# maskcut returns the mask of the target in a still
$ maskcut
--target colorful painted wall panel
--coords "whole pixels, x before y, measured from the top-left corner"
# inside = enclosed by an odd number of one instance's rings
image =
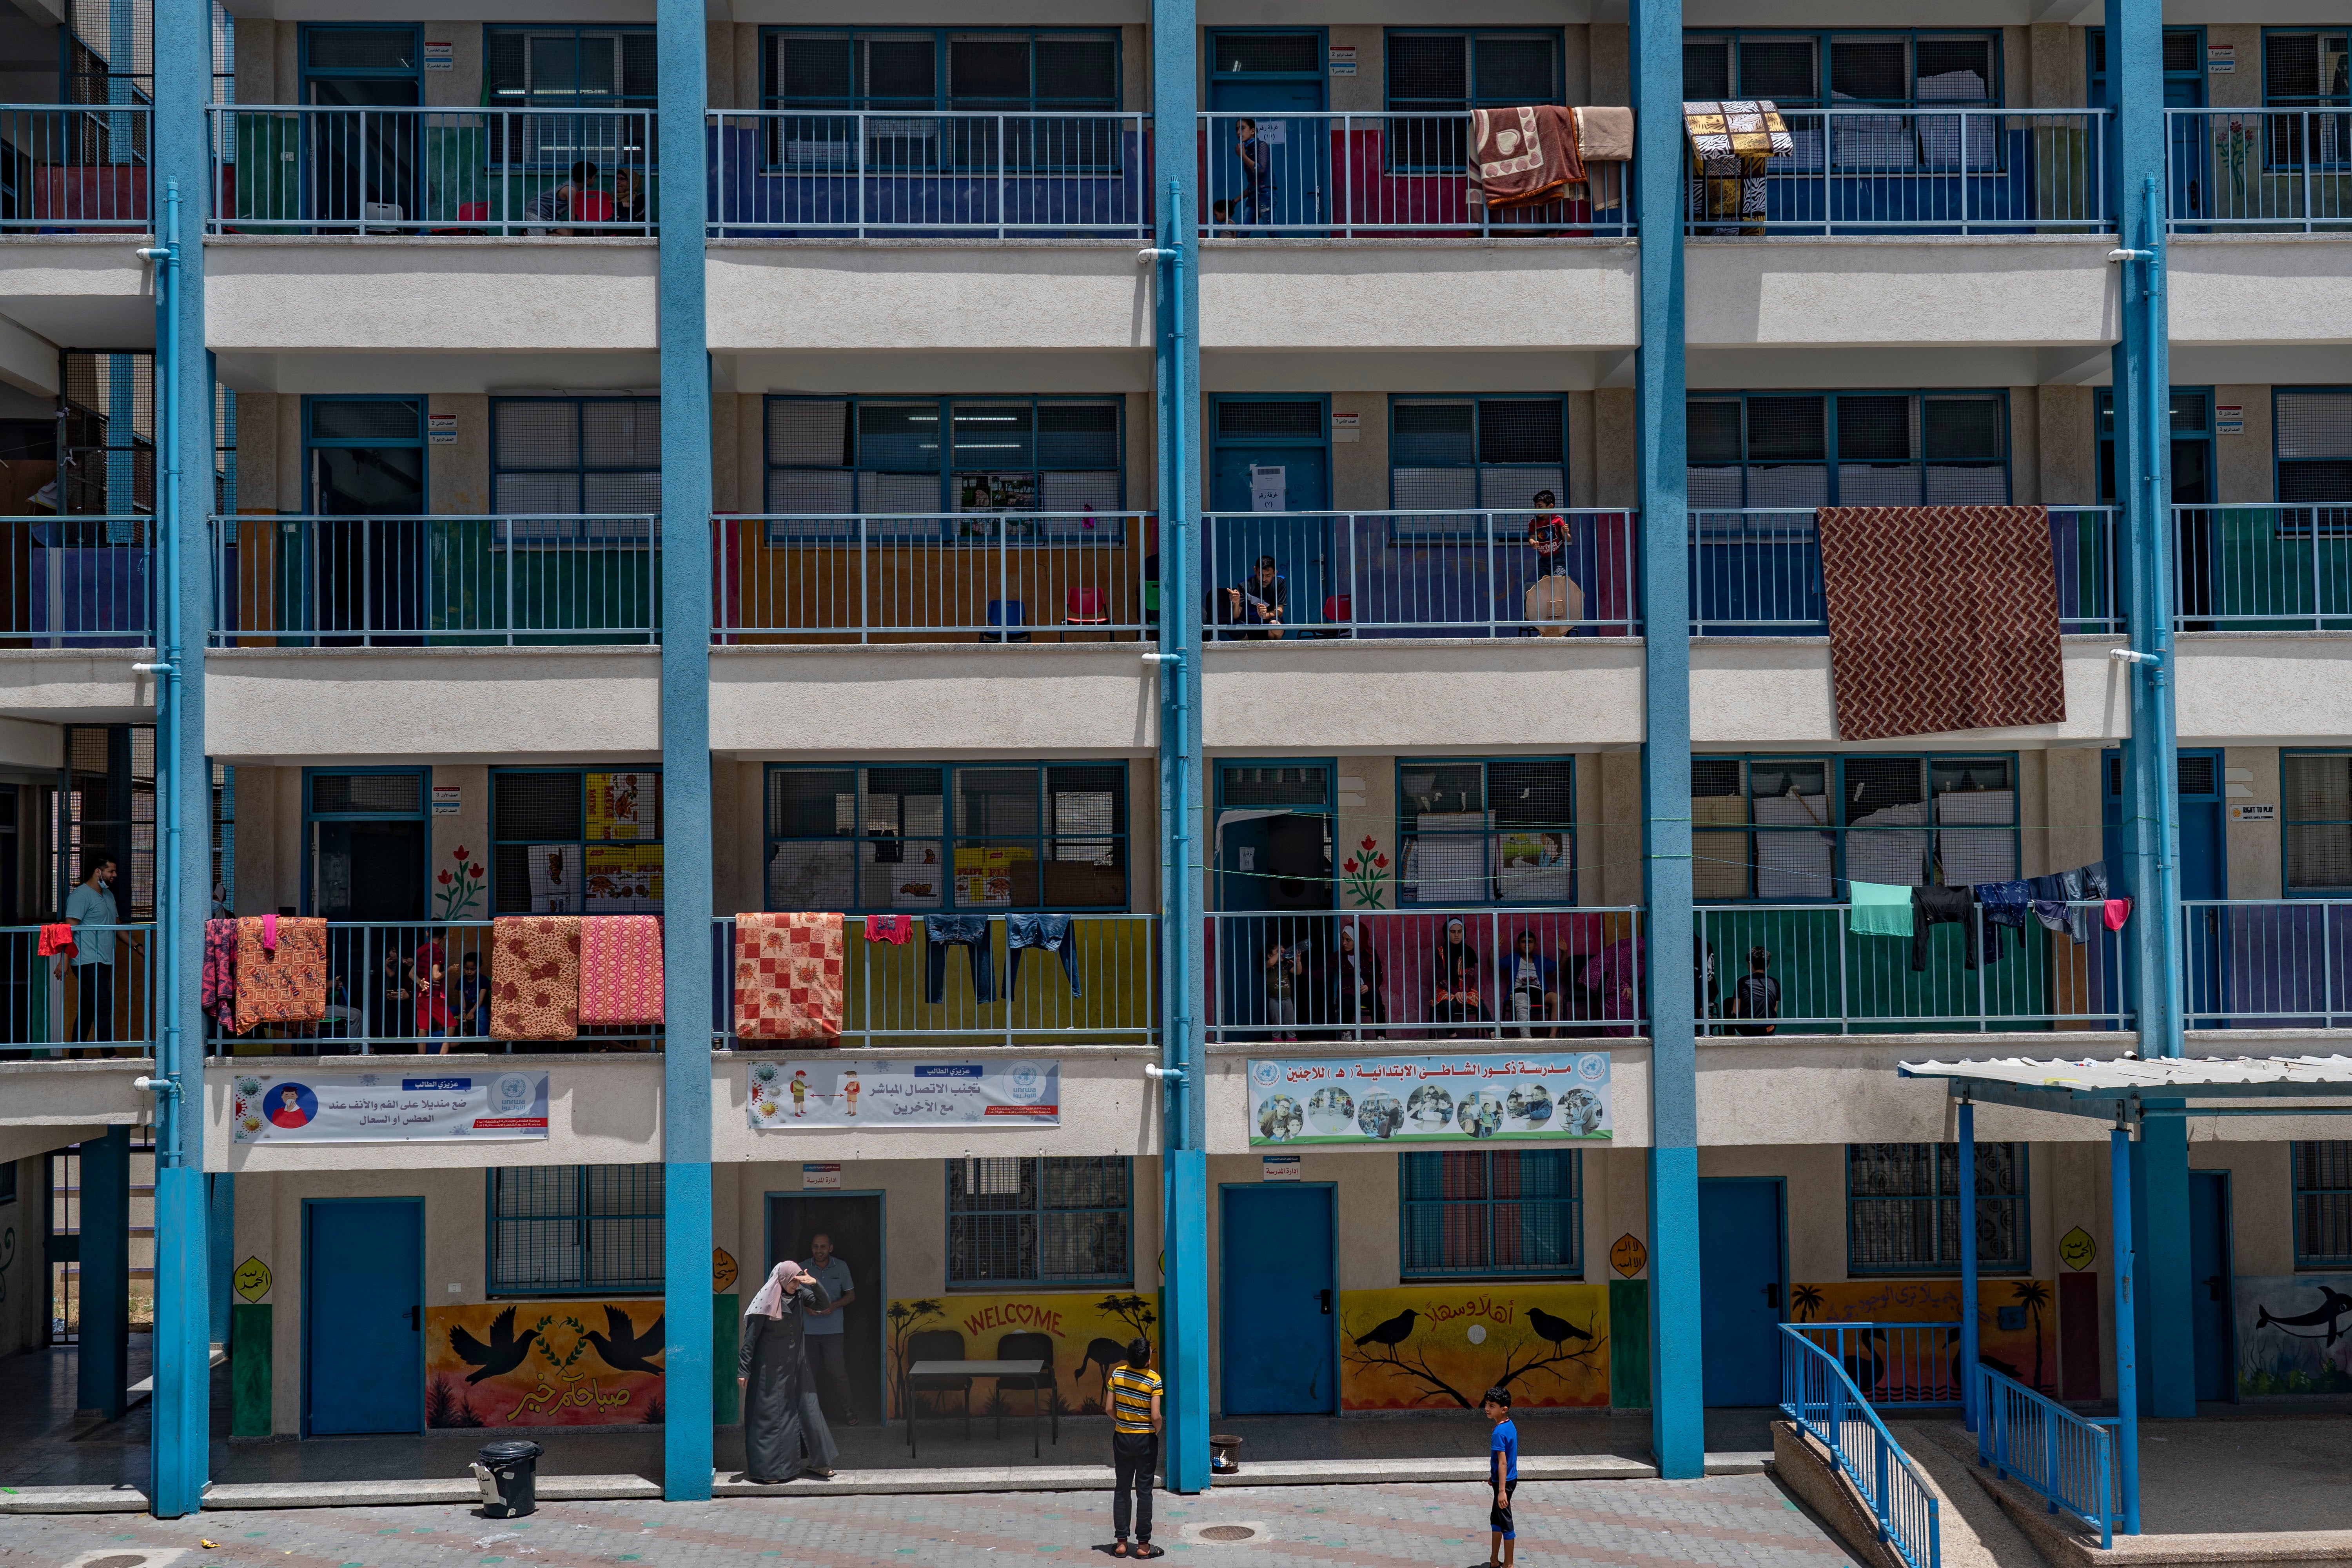
[[[1346,1410],[1473,1409],[1489,1386],[1508,1387],[1516,1407],[1607,1406],[1611,1400],[1608,1289],[1602,1283],[1433,1285],[1341,1293],[1341,1407]]]
[[[1103,1413],[1105,1379],[1138,1335],[1153,1342],[1155,1367],[1159,1364],[1158,1301],[1124,1291],[1108,1293],[1026,1293],[982,1296],[966,1294],[891,1300],[887,1310],[892,1415],[902,1415],[900,1377],[912,1361],[940,1359],[996,1360],[1000,1342],[1009,1334],[1043,1334],[1054,1347],[1047,1367],[1055,1381],[1048,1400],[1070,1415]],[[991,1379],[978,1378],[971,1390],[974,1414],[989,1414],[1000,1400],[1006,1414],[1028,1412],[1031,1395],[1025,1386],[997,1393]],[[961,1411],[961,1395],[923,1395],[920,1410]],[[947,1342],[926,1335],[960,1335],[961,1350]]]
[[[2233,1280],[2239,1393],[2249,1397],[2352,1393],[2352,1274],[2306,1274],[2284,1277],[2238,1277]]]
[[[2035,1390],[2054,1395],[2057,1377],[2055,1289],[2047,1279],[1979,1279],[1978,1296],[1979,1359]],[[1849,1371],[1864,1392],[1898,1402],[1959,1402],[1959,1337],[1956,1330],[1915,1334],[1850,1334],[1841,1354]],[[1794,1284],[1789,1293],[1791,1322],[1891,1324],[1958,1321],[1960,1281],[1956,1279],[1909,1279]]]
[[[660,1300],[604,1302],[562,1300],[427,1308],[426,1423],[433,1427],[487,1427],[659,1424],[663,1419],[664,1305]]]

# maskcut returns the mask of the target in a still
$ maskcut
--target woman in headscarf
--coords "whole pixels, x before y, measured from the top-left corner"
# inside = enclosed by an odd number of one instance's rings
[[[739,1363],[739,1384],[742,1389],[746,1474],[757,1485],[788,1481],[803,1472],[830,1479],[835,1451],[816,1403],[814,1383],[805,1365],[803,1345],[806,1312],[832,1305],[821,1283],[796,1262],[788,1258],[777,1264],[746,1309]]]
[[[1432,1022],[1440,1025],[1475,1025],[1487,1022],[1491,1016],[1485,1005],[1476,950],[1467,938],[1465,923],[1460,917],[1448,918],[1436,947],[1433,975]],[[1440,1037],[1455,1037],[1483,1032],[1470,1029],[1440,1029]]]

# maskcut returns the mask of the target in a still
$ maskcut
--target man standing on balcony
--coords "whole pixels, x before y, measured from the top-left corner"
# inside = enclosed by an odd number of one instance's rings
[[[120,916],[110,885],[117,874],[116,861],[104,850],[92,851],[84,880],[69,894],[64,912],[67,922],[77,928],[75,949],[71,961],[79,992],[74,1039],[107,1046],[100,1055],[113,1057],[113,963]]]
[[[810,1239],[810,1257],[803,1267],[824,1289],[828,1305],[808,1309],[805,1317],[805,1348],[814,1392],[830,1399],[847,1426],[857,1426],[845,1357],[845,1321],[841,1310],[855,1298],[854,1276],[849,1266],[834,1253],[830,1236],[820,1231]]]
[[[1255,120],[1245,118],[1235,121],[1236,151],[1244,170],[1244,189],[1240,199],[1244,224],[1272,223],[1272,153]]]

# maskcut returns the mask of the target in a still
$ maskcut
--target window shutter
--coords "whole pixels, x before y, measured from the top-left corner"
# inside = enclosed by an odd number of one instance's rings
[[[1467,107],[1470,89],[1466,39],[1459,35],[1391,33],[1386,38],[1388,97],[1392,107]]]
[[[1559,103],[1559,95],[1555,43],[1549,37],[1478,36],[1473,42],[1474,76],[1471,87],[1478,106],[1501,107]]]

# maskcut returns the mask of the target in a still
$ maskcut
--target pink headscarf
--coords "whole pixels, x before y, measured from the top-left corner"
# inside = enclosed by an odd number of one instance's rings
[[[759,1314],[780,1320],[785,1283],[805,1276],[805,1272],[796,1261],[786,1259],[776,1265],[746,1310],[746,1316]]]

